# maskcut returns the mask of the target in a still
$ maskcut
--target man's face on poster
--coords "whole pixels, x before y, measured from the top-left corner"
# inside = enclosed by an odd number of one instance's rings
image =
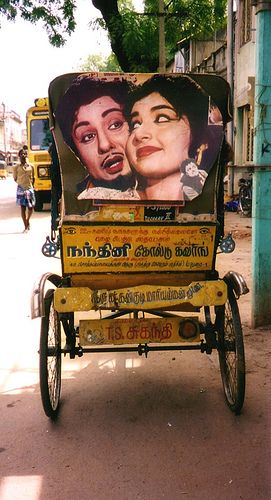
[[[103,96],[88,104],[83,105],[79,108],[76,114],[72,130],[72,138],[81,160],[88,170],[92,178],[110,182],[121,176],[129,175],[131,171],[125,152],[125,148],[129,133],[128,126],[123,113],[122,106],[109,96]]]

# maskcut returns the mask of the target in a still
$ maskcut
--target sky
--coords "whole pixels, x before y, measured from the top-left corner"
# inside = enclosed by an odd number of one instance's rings
[[[19,114],[23,121],[25,118],[26,110],[33,105],[35,98],[47,96],[49,83],[57,76],[66,73],[77,71],[80,64],[91,54],[99,54],[106,56],[112,51],[107,36],[100,31],[91,31],[88,24],[91,19],[99,16],[100,12],[94,8],[90,0],[77,0],[78,7],[76,16],[77,26],[74,34],[70,36],[63,48],[55,48],[50,45],[47,34],[42,24],[34,25],[20,19],[14,23],[6,21],[4,17],[0,18],[1,23],[0,34],[0,66],[1,70],[0,87],[0,103],[4,102],[7,110],[12,110]]]
[[[0,103],[4,102],[7,111],[12,110],[19,114],[22,120],[25,120],[26,110],[33,105],[35,98],[47,96],[49,83],[58,75],[78,71],[81,63],[91,54],[100,54],[105,57],[111,53],[111,48],[105,32],[91,30],[88,25],[90,20],[99,16],[101,12],[93,7],[91,0],[77,0],[76,20],[77,24],[76,31],[68,38],[64,48],[55,48],[50,45],[47,34],[41,23],[37,25],[18,19],[15,23],[6,21],[4,17],[0,17],[0,68],[1,73],[0,82]],[[137,10],[142,10],[142,0],[134,0],[134,5]]]

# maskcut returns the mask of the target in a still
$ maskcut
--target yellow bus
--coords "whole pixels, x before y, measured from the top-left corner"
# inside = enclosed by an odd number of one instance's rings
[[[50,144],[52,141],[49,125],[48,98],[39,98],[34,100],[34,106],[28,109],[26,116],[27,137],[28,155],[29,162],[34,166],[35,183],[34,185],[36,200],[35,211],[42,211],[44,203],[50,203],[51,199],[51,182],[50,177],[51,159],[48,151]]]

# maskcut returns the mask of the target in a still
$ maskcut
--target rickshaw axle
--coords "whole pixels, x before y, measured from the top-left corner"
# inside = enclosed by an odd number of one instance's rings
[[[68,346],[65,346],[61,351],[64,355],[68,353],[72,359],[76,356],[81,357],[86,353],[93,353],[116,352],[137,352],[140,356],[145,355],[146,359],[149,352],[154,351],[173,351],[192,350],[196,350],[210,354],[210,348],[203,340],[199,346],[199,344],[193,345],[174,345],[150,346],[147,344],[140,344],[137,346],[117,346],[113,348],[111,347],[94,347],[92,348],[79,346],[72,349]]]

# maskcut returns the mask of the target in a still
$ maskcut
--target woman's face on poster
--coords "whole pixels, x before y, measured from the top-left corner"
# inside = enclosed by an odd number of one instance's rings
[[[121,175],[126,175],[131,172],[125,151],[125,147],[129,134],[128,125],[124,117],[121,105],[113,100],[110,96],[103,96],[90,103],[82,106],[77,111],[73,125],[72,132],[72,138],[82,163],[86,166],[92,178],[111,182]]]
[[[152,178],[163,178],[174,173],[179,170],[181,162],[188,157],[189,148],[191,140],[191,134],[188,119],[185,117],[180,118],[171,104],[163,97],[159,93],[155,92],[136,102],[133,106],[131,113],[131,118],[130,135],[126,145],[127,155],[130,163],[141,176]]]

